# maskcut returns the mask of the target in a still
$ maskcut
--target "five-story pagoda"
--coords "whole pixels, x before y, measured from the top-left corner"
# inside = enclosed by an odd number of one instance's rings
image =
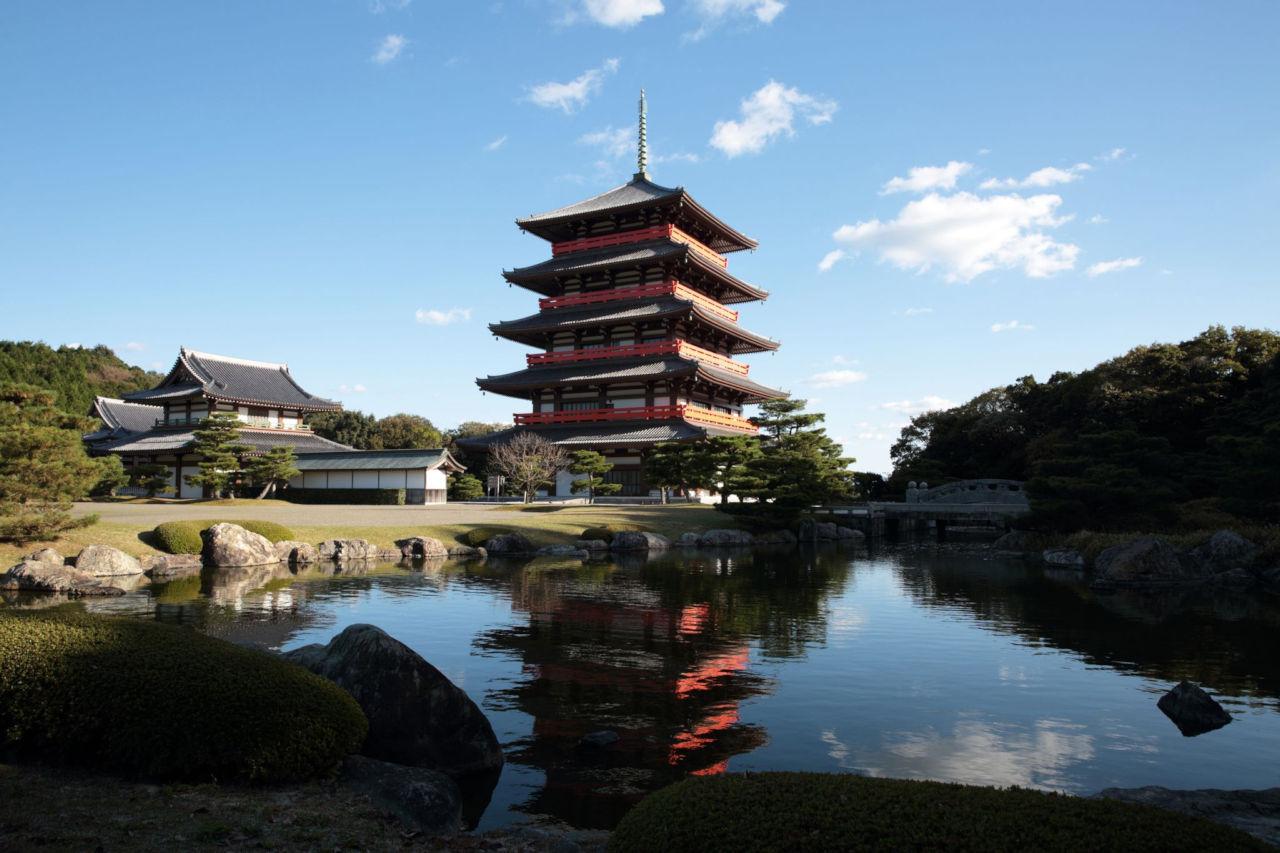
[[[608,479],[622,484],[624,496],[649,494],[639,469],[644,450],[659,442],[697,440],[708,436],[754,434],[757,428],[743,416],[743,406],[785,396],[784,392],[754,382],[737,355],[777,350],[778,342],[742,328],[729,305],[765,299],[768,293],[729,274],[727,253],[756,248],[756,242],[730,227],[696,202],[683,188],[667,188],[654,183],[648,177],[644,96],[641,92],[637,173],[629,183],[578,203],[516,221],[519,228],[551,242],[552,259],[503,273],[507,281],[541,294],[537,314],[488,326],[494,335],[534,347],[523,370],[476,379],[482,390],[530,401],[531,411],[515,414],[515,427],[474,442],[476,449],[505,441],[517,432],[530,429],[571,450],[594,449],[606,455],[615,466]],[[555,494],[568,495],[571,476],[566,473],[557,480]]]

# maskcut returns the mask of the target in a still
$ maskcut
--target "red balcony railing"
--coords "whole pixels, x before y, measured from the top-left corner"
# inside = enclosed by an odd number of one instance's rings
[[[745,418],[688,404],[675,405],[606,408],[549,412],[517,413],[513,416],[516,425],[553,425],[640,420],[665,420],[678,419],[736,430],[751,434],[758,433],[758,427]]]
[[[670,224],[613,233],[552,243],[552,252],[554,256],[614,246],[667,238],[686,245],[713,262],[727,269],[728,259],[685,232]]]
[[[716,300],[673,279],[667,279],[661,282],[629,287],[621,287],[589,292],[542,298],[538,301],[540,309],[549,310],[626,300],[645,299],[673,295],[680,299],[693,302],[709,310],[718,316],[736,323],[739,317],[739,312],[726,307]]]
[[[687,358],[744,376],[749,373],[749,366],[735,361],[723,355],[678,339],[615,346],[534,353],[526,355],[527,367],[568,364],[600,360],[672,355]]]

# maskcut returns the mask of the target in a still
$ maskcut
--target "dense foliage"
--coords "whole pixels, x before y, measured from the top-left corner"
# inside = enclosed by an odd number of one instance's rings
[[[325,773],[362,744],[368,725],[357,703],[336,685],[283,660],[190,630],[142,620],[104,619],[77,612],[11,613],[0,621],[0,740],[7,755],[46,762],[84,765],[146,778],[270,782],[301,780]]]
[[[400,413],[379,419],[372,415],[356,410],[314,414],[306,421],[315,433],[325,438],[359,449],[434,449],[444,446],[444,435],[426,418],[416,415]]]
[[[151,545],[169,554],[199,554],[202,550],[201,532],[219,522],[214,520],[186,520],[160,523],[151,531]],[[273,543],[282,541],[295,539],[295,534],[291,529],[283,525],[267,521],[243,520],[230,522],[265,537]]]
[[[71,502],[85,497],[100,480],[104,472],[86,453],[80,436],[90,425],[87,418],[71,414],[55,406],[55,393],[34,386],[0,383],[0,540],[20,542],[48,538],[59,532],[86,523],[71,517]]]
[[[650,795],[625,816],[611,837],[610,853],[663,850],[667,853],[742,853],[791,850],[1150,851],[1211,849],[1264,850],[1271,848],[1240,831],[1165,810],[1111,800],[1074,797],[1015,788],[1002,789],[918,781],[877,779],[848,774],[790,773],[754,773],[690,778]]]
[[[119,397],[126,393],[150,388],[161,382],[162,376],[124,363],[106,345],[87,348],[63,346],[55,349],[43,343],[0,341],[0,384],[8,382],[32,385],[54,392],[56,405],[64,411],[80,415],[88,415],[96,396]]]
[[[604,455],[598,452],[589,450],[579,450],[572,453],[568,470],[573,474],[582,475],[571,482],[571,488],[574,493],[585,493],[589,503],[594,503],[595,496],[616,494],[622,490],[621,483],[609,483],[603,476],[613,469],[614,465],[608,461]]]
[[[955,479],[991,477],[1025,480],[1040,524],[1057,529],[1165,529],[1176,526],[1215,527],[1236,518],[1265,521],[1280,514],[1280,335],[1265,330],[1210,328],[1189,342],[1145,345],[1081,373],[1056,373],[1043,383],[1027,376],[1006,387],[992,389],[958,407],[919,415],[903,430],[891,453],[896,468],[888,486],[899,495],[908,480],[927,481],[933,486]]]
[[[199,473],[185,477],[187,483],[204,487],[213,498],[222,497],[240,473],[241,459],[248,451],[248,447],[239,443],[241,423],[235,415],[229,413],[215,412],[206,417],[193,431],[194,442],[192,449],[199,457]]]
[[[450,476],[448,490],[448,499],[454,501],[466,501],[475,500],[483,497],[485,493],[484,483],[476,477],[470,474],[463,473]]]
[[[296,457],[292,446],[273,447],[266,452],[251,458],[244,463],[244,469],[251,483],[262,488],[257,497],[264,498],[279,487],[287,485],[288,481],[300,473],[296,466]]]

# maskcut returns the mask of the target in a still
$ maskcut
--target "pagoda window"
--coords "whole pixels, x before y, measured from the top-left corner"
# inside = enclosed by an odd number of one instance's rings
[[[600,407],[596,399],[591,400],[577,401],[566,401],[561,404],[560,411],[586,411],[595,409]]]

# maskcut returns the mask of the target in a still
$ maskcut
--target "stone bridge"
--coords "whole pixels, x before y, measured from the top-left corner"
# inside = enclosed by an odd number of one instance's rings
[[[958,481],[931,488],[924,482],[908,484],[905,502],[876,501],[857,505],[820,507],[815,512],[837,516],[846,524],[851,523],[870,536],[888,535],[891,539],[902,532],[932,530],[940,540],[945,537],[948,526],[984,526],[1007,530],[1011,521],[1030,512],[1030,506],[1023,482],[1003,479],[974,479]]]

